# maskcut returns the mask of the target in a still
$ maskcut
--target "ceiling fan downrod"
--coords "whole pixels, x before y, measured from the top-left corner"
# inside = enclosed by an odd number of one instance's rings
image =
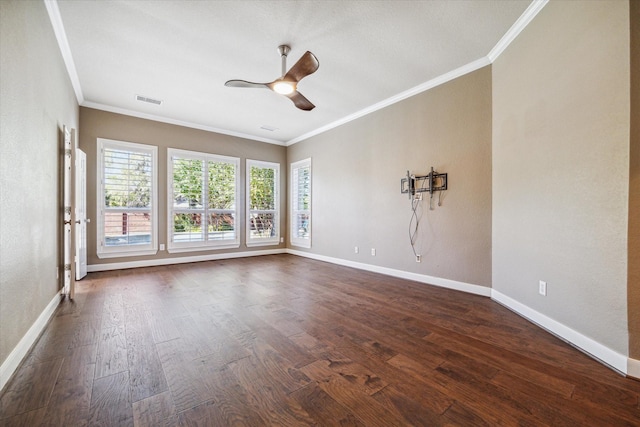
[[[287,45],[281,45],[278,47],[278,51],[281,57],[281,77],[285,77],[287,70],[286,66],[286,62],[287,56],[290,51],[290,47]]]

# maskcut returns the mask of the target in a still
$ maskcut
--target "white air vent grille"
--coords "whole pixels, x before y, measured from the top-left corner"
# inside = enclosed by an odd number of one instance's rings
[[[259,128],[265,130],[272,132],[277,130],[278,128],[273,126],[267,125],[263,125]]]
[[[136,95],[136,100],[139,101],[153,104],[158,105],[160,105],[164,102],[161,100],[159,100],[147,97],[146,96]]]

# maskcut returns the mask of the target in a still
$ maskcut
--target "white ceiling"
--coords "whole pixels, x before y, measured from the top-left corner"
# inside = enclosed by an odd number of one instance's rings
[[[530,19],[538,1],[524,0],[332,1],[152,1],[48,0],[49,11],[81,105],[285,145],[298,141],[491,62]],[[229,78],[269,83],[280,76],[280,59],[276,49],[279,44],[291,45],[287,69],[307,50],[312,51],[320,62],[319,70],[301,81],[297,89],[317,107],[311,111],[298,110],[289,99],[268,90],[230,88],[223,85]],[[136,95],[159,99],[164,103],[159,106],[135,101]],[[278,129],[274,131],[260,129],[264,125]]]

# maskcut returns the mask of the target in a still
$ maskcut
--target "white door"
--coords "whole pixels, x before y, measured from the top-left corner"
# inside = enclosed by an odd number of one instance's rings
[[[75,149],[76,159],[76,163],[75,178],[76,182],[75,189],[75,209],[76,229],[75,262],[76,266],[75,271],[76,280],[80,280],[87,275],[87,224],[90,220],[86,218],[86,153],[79,149]]]

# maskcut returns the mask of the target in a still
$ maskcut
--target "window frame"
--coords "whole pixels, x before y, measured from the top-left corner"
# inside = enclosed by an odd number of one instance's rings
[[[238,248],[240,244],[241,221],[239,209],[240,191],[240,158],[173,148],[167,148],[167,252],[175,253]],[[198,213],[207,218],[210,211],[230,211],[234,217],[234,228],[235,238],[222,240],[208,240],[208,233],[203,231],[203,240],[190,242],[175,242],[173,238],[174,234],[174,214],[176,210],[173,205],[174,190],[173,181],[173,156],[188,160],[199,160],[204,162],[203,183],[203,208],[198,210],[189,209],[189,213]],[[231,163],[235,166],[235,182],[234,203],[235,209],[226,209],[222,210],[209,208],[208,181],[208,161]]]
[[[311,248],[312,226],[312,169],[311,158],[307,158],[290,164],[290,175],[291,179],[290,188],[291,188],[290,195],[291,199],[289,220],[290,224],[290,245],[305,248]],[[308,196],[309,198],[308,209],[300,209],[298,205],[299,171],[306,168],[309,170],[309,179]],[[308,216],[308,232],[306,237],[299,237],[298,234],[296,218],[299,213],[306,213]]]
[[[280,163],[271,162],[256,160],[246,159],[246,234],[245,243],[247,247],[276,245],[280,244],[280,191],[281,180],[280,173]],[[274,169],[275,173],[274,186],[274,210],[255,210],[251,209],[251,167],[256,167],[266,169]],[[276,230],[275,235],[268,238],[251,238],[251,217],[252,213],[274,213],[274,222]]]
[[[101,138],[97,138],[97,212],[97,242],[96,254],[99,259],[108,258],[155,255],[158,251],[158,146]],[[104,153],[105,149],[120,150],[151,155],[151,178],[150,183],[151,189],[150,193],[151,199],[149,208],[116,208],[110,209],[105,206],[105,158]],[[109,246],[105,245],[105,216],[108,210],[113,211],[128,211],[137,210],[141,212],[148,211],[151,217],[151,230],[150,243],[142,245],[133,245]]]

